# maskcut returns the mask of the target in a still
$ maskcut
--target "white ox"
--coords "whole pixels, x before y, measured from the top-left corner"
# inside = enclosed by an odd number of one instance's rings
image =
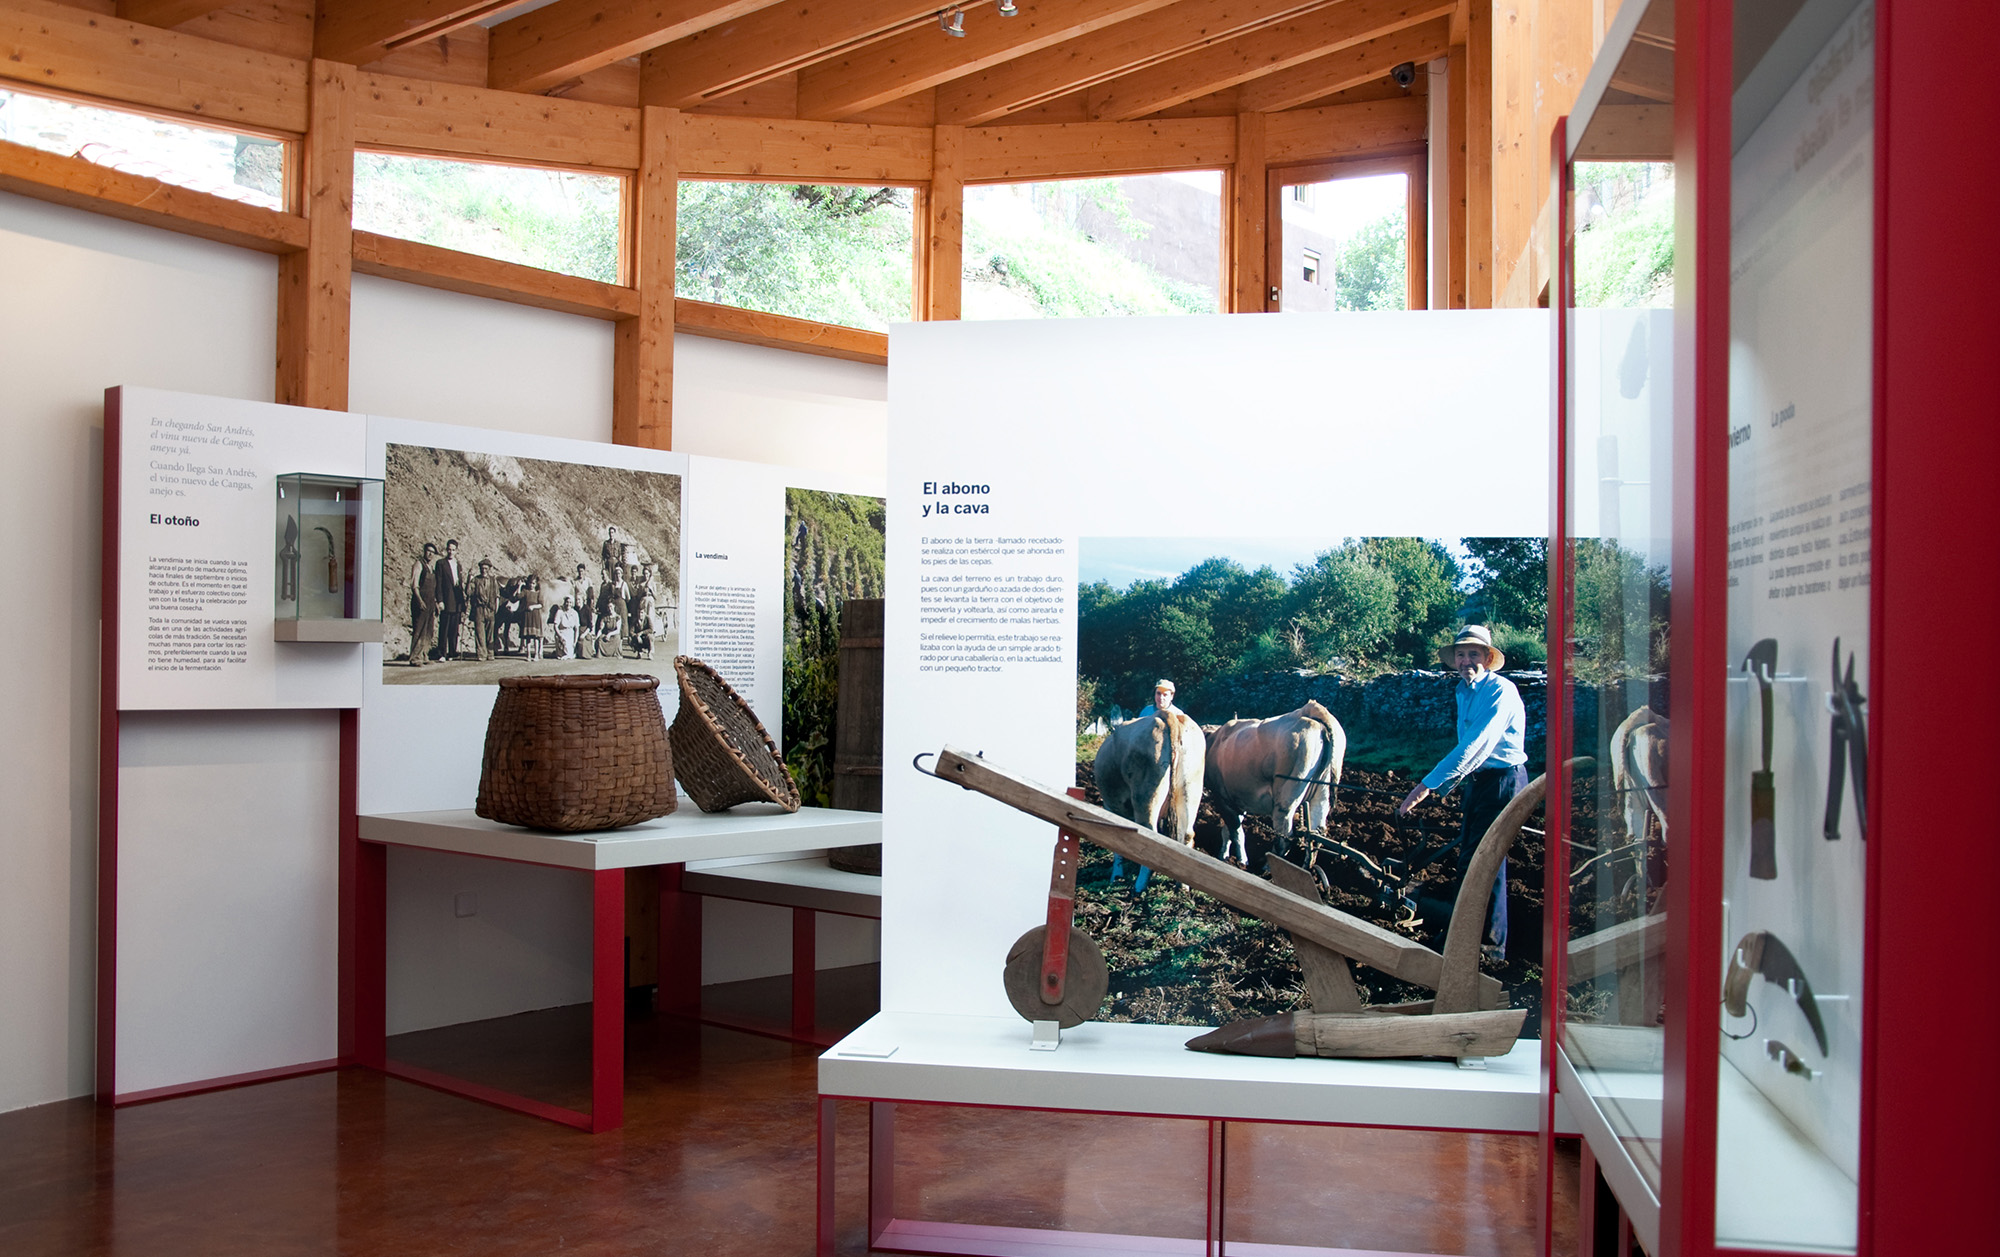
[[[1204,733],[1194,720],[1176,709],[1139,718],[1115,726],[1100,743],[1094,762],[1095,778],[1106,808],[1117,814],[1191,846],[1204,780],[1206,747]],[[1143,891],[1150,877],[1150,870],[1142,866],[1135,882],[1135,891]],[[1113,879],[1122,874],[1122,859],[1114,857]]]
[[[1268,815],[1276,834],[1274,852],[1283,857],[1289,849],[1294,815],[1302,801],[1306,804],[1306,830],[1323,831],[1331,804],[1331,791],[1340,781],[1346,747],[1345,732],[1329,711],[1313,699],[1299,709],[1270,719],[1234,719],[1214,733],[1208,743],[1207,781],[1212,798],[1225,824],[1224,858],[1233,857],[1247,869],[1249,862],[1242,824],[1245,814]]]
[[[1666,830],[1665,791],[1667,783],[1667,755],[1669,720],[1643,705],[1628,715],[1614,730],[1609,740],[1610,773],[1613,791],[1618,797],[1628,835],[1633,842],[1645,840],[1649,813],[1658,820],[1663,838]]]

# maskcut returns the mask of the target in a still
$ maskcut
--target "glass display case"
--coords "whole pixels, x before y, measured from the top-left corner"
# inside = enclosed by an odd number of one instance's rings
[[[1874,6],[1864,0],[1799,0],[1736,6],[1658,0],[1624,5],[1558,142],[1558,492],[1551,616],[1564,642],[1551,725],[1569,769],[1550,847],[1569,852],[1555,1009],[1555,1083],[1579,1113],[1594,1167],[1647,1252],[1762,1251],[1852,1253],[1859,1247],[1867,885],[1866,822],[1874,360]],[[1692,46],[1729,57],[1676,67]],[[1691,46],[1688,30],[1729,34]],[[1701,101],[1676,97],[1701,83]]]
[[[380,642],[382,634],[383,493],[382,480],[291,472],[277,477],[275,612],[274,637],[280,642]]]

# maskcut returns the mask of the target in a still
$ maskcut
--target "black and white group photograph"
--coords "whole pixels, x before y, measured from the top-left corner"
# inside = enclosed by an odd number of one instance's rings
[[[640,673],[669,677],[679,642],[682,482],[678,475],[390,443],[386,459],[383,677],[387,684],[490,684],[505,676],[553,673]]]

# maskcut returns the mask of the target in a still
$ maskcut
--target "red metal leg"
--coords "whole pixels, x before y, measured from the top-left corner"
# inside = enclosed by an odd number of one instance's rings
[[[792,915],[791,1033],[794,1040],[809,1041],[813,1039],[816,1025],[816,913],[810,908],[793,908]]]
[[[817,1154],[816,1257],[835,1257],[837,1222],[835,1203],[837,1114],[834,1099],[822,1096],[818,1103]]]
[[[625,870],[615,869],[593,872],[592,1063],[591,1133],[599,1133],[620,1127],[623,1119],[624,1048],[624,894]]]
[[[702,897],[682,890],[685,865],[671,864],[659,868],[660,896],[658,962],[658,1007],[662,1013],[686,1017],[699,1017],[702,961]]]
[[[1226,1159],[1225,1154],[1226,1124],[1219,1120],[1210,1120],[1208,1125],[1207,1201],[1204,1249],[1207,1257],[1222,1257],[1224,1241],[1224,1199]]]
[[[356,842],[354,846],[352,971],[353,977],[353,1063],[380,1070],[386,1067],[386,904],[387,848],[381,844]]]
[[[870,1102],[869,1195],[868,1235],[870,1247],[874,1248],[884,1232],[895,1220],[895,1169],[894,1132],[896,1105],[891,1102]]]

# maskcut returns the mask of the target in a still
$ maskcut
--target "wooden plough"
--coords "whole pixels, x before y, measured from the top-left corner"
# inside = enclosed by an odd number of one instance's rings
[[[1310,873],[1273,857],[1271,882],[1223,863],[1082,799],[1039,785],[958,748],[945,746],[932,774],[1059,827],[1048,922],[1024,935],[1009,953],[1006,979],[1010,1001],[1026,1020],[1072,1026],[1092,1017],[1109,983],[1100,950],[1069,922],[1074,893],[1076,839],[1087,840],[1209,894],[1237,910],[1284,928],[1293,938],[1314,1011],[1239,1022],[1189,1041],[1192,1049],[1265,1055],[1363,1057],[1444,1056],[1463,1060],[1506,1054],[1517,1040],[1526,1010],[1509,1008],[1499,981],[1478,971],[1480,945],[1496,868],[1547,789],[1539,776],[1512,800],[1488,829],[1468,864],[1442,953],[1323,903]],[[1434,991],[1430,1001],[1382,1007],[1363,1006],[1351,972],[1350,960]]]

